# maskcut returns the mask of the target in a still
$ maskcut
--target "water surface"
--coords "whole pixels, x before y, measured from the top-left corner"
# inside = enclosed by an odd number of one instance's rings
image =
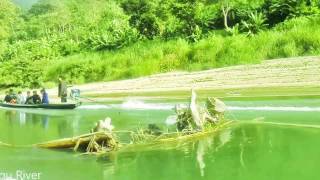
[[[320,124],[320,99],[293,99],[226,101],[229,108],[227,118],[238,121],[237,125],[224,129],[213,135],[188,141],[177,142],[136,149],[132,151],[113,153],[104,157],[84,156],[68,151],[58,151],[28,147],[32,144],[50,140],[74,136],[86,133],[90,130],[95,122],[108,116],[112,118],[116,130],[133,130],[139,127],[145,127],[151,123],[157,123],[163,128],[172,128],[173,125],[168,125],[167,117],[174,114],[172,109],[175,103],[188,103],[184,102],[145,102],[134,100],[130,100],[117,104],[87,104],[75,110],[30,110],[26,109],[16,110],[5,108],[0,109],[0,141],[14,145],[17,147],[8,147],[0,146],[0,180],[3,173],[15,174],[18,169],[27,172],[41,172],[41,179],[193,179],[290,179],[317,179],[320,174],[318,170],[320,159],[320,129],[316,127]],[[273,122],[285,124],[308,125],[314,125],[314,129],[296,126],[292,126],[252,123],[247,122]]]

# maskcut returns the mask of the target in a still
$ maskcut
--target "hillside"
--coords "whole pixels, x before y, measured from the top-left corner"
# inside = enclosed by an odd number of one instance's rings
[[[234,0],[222,1],[200,0],[93,0],[40,0],[27,11],[22,10],[10,0],[2,0],[0,4],[0,88],[27,88],[52,87],[60,75],[70,83],[76,84],[136,78],[155,74],[179,71],[198,71],[244,64],[256,64],[268,59],[320,55],[320,0],[303,1],[287,0]]]

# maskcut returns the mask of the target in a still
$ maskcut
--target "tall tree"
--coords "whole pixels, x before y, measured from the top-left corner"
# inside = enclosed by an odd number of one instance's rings
[[[18,11],[15,5],[9,0],[1,0],[0,3],[0,40],[3,40],[7,38],[12,34],[10,33],[14,33],[14,29],[13,26],[14,22],[17,17],[18,13]]]

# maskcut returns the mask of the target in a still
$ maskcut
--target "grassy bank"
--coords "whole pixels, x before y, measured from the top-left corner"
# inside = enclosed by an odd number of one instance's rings
[[[83,83],[97,81],[105,81],[132,78],[153,74],[181,70],[192,71],[243,64],[251,64],[258,63],[266,59],[312,55],[320,55],[320,19],[318,15],[313,17],[303,17],[290,20],[280,24],[271,30],[262,32],[253,36],[248,36],[241,34],[230,36],[226,36],[216,31],[210,34],[205,38],[195,43],[189,43],[182,39],[173,40],[165,42],[160,40],[146,41],[137,43],[131,46],[115,51],[109,51],[90,53],[83,53],[58,59],[48,61],[48,65],[45,71],[45,81],[49,82],[56,79],[57,76],[63,75],[70,81],[74,83]]]

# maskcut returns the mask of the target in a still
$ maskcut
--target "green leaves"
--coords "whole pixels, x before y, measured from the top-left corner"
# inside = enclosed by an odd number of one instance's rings
[[[0,3],[0,42],[1,40],[5,40],[8,38],[14,33],[12,30],[12,26],[14,22],[18,15],[18,13],[17,9],[14,5],[10,0],[1,0]]]
[[[99,19],[96,23],[96,25],[90,28],[90,32],[86,32],[86,38],[82,44],[83,48],[93,50],[115,50],[121,48],[134,42],[139,38],[138,31],[134,28],[130,27],[128,20],[130,18],[124,14],[123,10],[122,10],[117,3],[111,3],[107,5],[106,11],[102,13]]]
[[[121,3],[121,5],[124,10],[130,17],[129,22],[131,26],[139,31],[139,33],[148,39],[153,39],[158,36],[160,35],[160,25],[161,17],[156,16],[157,10],[157,6],[158,1],[138,0],[127,0]]]
[[[241,27],[242,31],[246,32],[248,36],[249,35],[253,35],[256,34],[261,31],[266,29],[267,25],[265,22],[266,22],[266,18],[264,14],[256,12],[251,12],[248,17],[248,20],[244,21],[245,20],[241,21]]]
[[[268,20],[269,25],[273,26],[288,19],[296,17],[310,15],[315,14],[319,14],[319,9],[316,5],[316,3],[311,0],[306,0],[308,1],[302,0],[266,0],[263,5],[262,8],[264,11]]]
[[[41,67],[46,64],[44,60],[42,63],[36,62],[32,62],[25,59],[20,59],[22,60],[16,60],[14,61],[1,63],[0,74],[0,87],[30,87],[35,88],[41,86],[41,82],[43,82],[43,69],[42,71]]]
[[[60,73],[65,73],[71,81],[83,82],[131,77],[150,74],[154,72],[165,72],[180,68],[193,70],[205,69],[226,64],[235,64],[238,58],[244,60],[252,57],[246,53],[249,48],[251,53],[255,51],[253,46],[238,51],[239,46],[244,46],[243,42],[247,42],[262,34],[266,33],[266,30],[283,32],[289,29],[295,29],[297,24],[309,22],[309,19],[297,19],[301,16],[308,17],[320,13],[320,0],[226,0],[220,1],[210,0],[40,0],[28,12],[22,12],[9,0],[0,0],[0,86],[39,86],[44,81],[48,81]],[[317,41],[313,42],[308,38],[301,40],[296,37],[300,41],[287,43],[282,54],[300,54],[305,51],[309,53],[317,52]],[[49,62],[58,66],[47,76],[43,67]],[[161,46],[166,43],[170,44],[170,48],[164,48],[153,46],[154,50],[149,52],[149,46],[154,43]],[[109,55],[93,58],[83,57],[82,54],[107,54]],[[192,53],[188,53],[191,47],[198,44],[206,44]],[[68,61],[69,57],[78,57],[71,62]],[[122,54],[125,47],[131,49]],[[111,59],[110,55],[120,53]],[[63,59],[63,62],[57,63],[57,59]],[[179,38],[183,43],[175,43]],[[145,43],[151,43],[146,47],[142,47]],[[306,27],[310,27],[312,23],[307,23]],[[204,43],[208,36],[212,38]],[[246,35],[255,37],[247,39]],[[300,48],[299,43],[305,44]],[[317,20],[312,24],[318,24]],[[271,54],[270,57],[277,57]],[[298,52],[293,52],[296,48]]]
[[[54,12],[55,8],[56,7],[52,5],[52,4],[44,2],[45,3],[39,2],[41,3],[37,3],[31,7],[32,8],[28,11],[28,15],[35,16],[37,16],[47,14],[53,12]]]
[[[118,29],[110,32],[106,31],[107,32],[98,33],[94,33],[94,32],[90,34],[85,44],[90,46],[89,47],[93,50],[112,50],[119,49],[137,40],[138,36],[136,32],[132,29],[126,29],[120,30],[122,29]]]

